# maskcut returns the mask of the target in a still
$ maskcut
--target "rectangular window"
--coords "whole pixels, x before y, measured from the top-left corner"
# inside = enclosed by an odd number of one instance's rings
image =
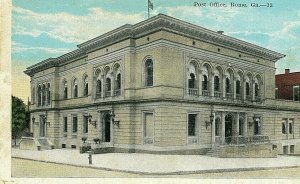
[[[285,120],[282,124],[282,134],[286,134],[286,123]]]
[[[288,146],[283,146],[283,154],[288,154]]]
[[[299,86],[293,86],[293,101],[299,101]]]
[[[154,126],[153,113],[145,113],[144,116],[144,137],[149,137],[153,138],[154,134]]]
[[[68,127],[67,121],[67,117],[64,117],[64,132],[67,132],[67,125]]]
[[[261,133],[261,118],[257,117],[255,117],[254,120],[254,135],[260,135]]]
[[[78,120],[77,116],[73,116],[73,133],[77,133],[78,124]]]
[[[196,120],[197,114],[188,114],[188,136],[196,136]]]
[[[290,145],[290,152],[291,154],[294,153],[295,146],[294,145]]]
[[[289,134],[293,134],[293,122],[289,122]]]
[[[64,99],[67,99],[68,98],[68,94],[67,87],[65,87],[64,90]]]
[[[88,116],[84,116],[83,119],[83,133],[88,133]]]
[[[242,135],[243,133],[243,129],[244,125],[242,120],[240,118],[239,123],[239,135]]]

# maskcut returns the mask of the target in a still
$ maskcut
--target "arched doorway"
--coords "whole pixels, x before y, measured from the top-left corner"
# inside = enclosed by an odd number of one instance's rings
[[[46,137],[47,128],[46,123],[46,119],[44,115],[41,115],[40,118],[40,137]]]
[[[225,137],[229,137],[233,136],[233,121],[234,119],[232,115],[231,114],[227,114],[229,115],[226,115],[225,120]]]
[[[103,127],[102,132],[102,136],[103,142],[110,142],[111,140],[111,132],[110,117],[109,113],[105,113],[103,116],[102,127]]]

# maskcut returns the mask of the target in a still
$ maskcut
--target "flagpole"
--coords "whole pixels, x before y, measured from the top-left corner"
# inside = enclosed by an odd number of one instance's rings
[[[149,10],[150,12],[149,7],[149,0],[148,1],[148,20],[150,16]]]

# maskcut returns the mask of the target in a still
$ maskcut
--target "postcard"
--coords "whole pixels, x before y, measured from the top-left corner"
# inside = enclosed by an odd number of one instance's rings
[[[161,182],[168,183],[213,182],[217,179],[222,182],[234,182],[236,178],[246,182],[257,179],[262,182],[282,181],[295,182],[300,178],[300,63],[300,20],[300,3],[292,1],[268,0],[221,0],[217,1],[203,0],[198,1],[186,0],[129,0],[59,0],[46,1],[34,0],[2,0],[1,5],[1,66],[1,123],[2,127],[0,141],[1,162],[5,163],[1,171],[1,183],[60,182],[89,183],[97,182],[144,183]]]

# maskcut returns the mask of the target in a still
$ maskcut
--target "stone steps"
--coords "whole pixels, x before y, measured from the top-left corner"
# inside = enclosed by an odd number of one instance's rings
[[[212,157],[219,157],[219,154],[221,150],[221,147],[219,146],[215,146],[207,152],[206,155]]]
[[[45,150],[54,149],[54,147],[52,143],[46,138],[38,138],[38,142],[40,143],[40,150]]]

